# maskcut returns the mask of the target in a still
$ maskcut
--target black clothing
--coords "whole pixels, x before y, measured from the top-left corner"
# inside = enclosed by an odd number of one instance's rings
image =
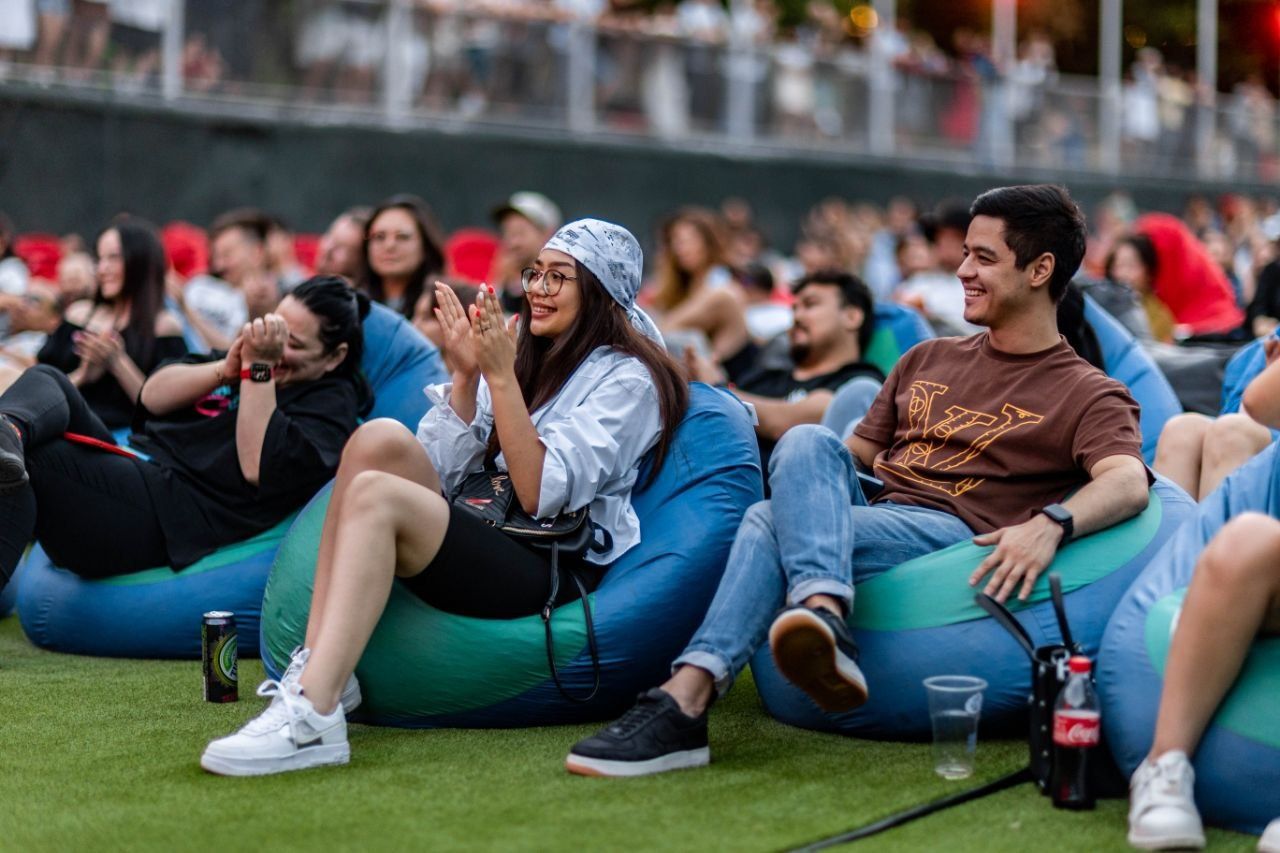
[[[402,581],[414,594],[432,606],[447,612],[475,618],[510,619],[540,613],[547,600],[550,589],[550,553],[523,546],[464,510],[454,509],[451,514],[439,552],[421,573]],[[559,562],[561,576],[556,607],[580,598],[577,586],[565,573],[572,569],[589,592],[599,584],[602,567],[594,567],[578,558],[561,556]]]
[[[1253,299],[1247,307],[1245,328],[1252,333],[1253,321],[1260,316],[1280,318],[1280,260],[1270,261],[1259,273]]]
[[[858,376],[867,376],[881,382],[886,378],[880,369],[871,364],[859,361],[846,364],[834,371],[801,381],[794,378],[792,367],[784,368],[758,369],[743,376],[737,384],[742,391],[764,397],[794,402],[799,400],[816,390],[835,390],[848,381]]]
[[[181,569],[220,547],[269,529],[307,501],[336,471],[342,447],[356,425],[357,392],[351,379],[329,378],[277,388],[277,408],[270,418],[264,441],[258,487],[250,485],[241,474],[234,438],[240,389],[223,386],[186,411],[149,419],[139,406],[142,431],[130,442],[153,457],[148,461],[64,439],[64,433],[80,434],[110,446],[112,435],[64,373],[49,365],[38,365],[24,373],[0,398],[0,412],[20,426],[30,483],[0,497],[0,583],[8,579],[31,538],[38,539],[56,563],[86,577],[102,577],[167,565]]]
[[[172,566],[183,567],[225,544],[247,538],[272,527],[303,504],[334,476],[346,441],[357,426],[357,389],[350,379],[327,376],[320,379],[276,388],[277,406],[268,424],[262,449],[258,486],[252,486],[242,475],[236,445],[236,414],[239,404],[239,386],[222,385],[188,409],[155,418],[140,403],[131,444],[152,457],[162,474],[151,486],[162,526],[169,535]],[[222,355],[188,356],[183,363],[211,363]]]
[[[801,381],[796,379],[793,374],[794,367],[780,368],[761,368],[745,375],[738,384],[738,388],[744,392],[787,402],[797,402],[816,390],[829,390],[833,392],[852,379],[862,375],[883,383],[885,378],[880,369],[869,363],[859,361],[846,364],[836,370]],[[763,473],[767,484],[770,457],[776,442],[757,433]]]
[[[79,390],[91,408],[111,431],[129,427],[133,415],[134,401],[123,390],[114,376],[107,372],[96,381],[83,385]],[[184,340],[179,336],[156,337],[150,353],[146,353],[134,330],[127,328],[121,332],[126,351],[144,375],[149,375],[162,362],[183,356],[187,351]],[[37,355],[37,362],[51,365],[66,373],[70,373],[80,366],[81,360],[75,353],[73,335],[84,330],[82,326],[64,320],[50,336]]]
[[[0,411],[21,428],[30,483],[0,497],[0,589],[9,580],[28,543],[37,538],[55,562],[87,577],[101,577],[164,565],[167,561],[165,542],[146,480],[160,469],[138,459],[68,442],[61,437],[68,431],[112,444],[112,434],[93,412],[64,373],[49,365],[38,365],[23,373],[0,399]]]

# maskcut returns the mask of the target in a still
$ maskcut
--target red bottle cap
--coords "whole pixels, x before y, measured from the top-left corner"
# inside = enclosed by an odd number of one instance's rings
[[[1068,668],[1071,673],[1086,673],[1090,672],[1092,664],[1090,659],[1084,656],[1077,655],[1071,657],[1068,662]]]

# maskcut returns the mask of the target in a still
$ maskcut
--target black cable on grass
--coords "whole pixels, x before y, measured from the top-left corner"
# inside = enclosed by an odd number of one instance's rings
[[[1030,767],[1025,767],[1017,771],[975,788],[911,808],[861,827],[796,848],[790,853],[810,853],[843,844],[854,842],[949,808],[984,797],[1032,780]]]

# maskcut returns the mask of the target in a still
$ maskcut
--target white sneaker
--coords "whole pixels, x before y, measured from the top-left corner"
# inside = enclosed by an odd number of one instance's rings
[[[298,682],[309,658],[311,650],[298,645],[291,653],[290,661],[280,679],[280,685],[286,685]],[[350,715],[362,702],[362,695],[360,686],[353,672],[348,678],[341,692],[340,701],[345,714]]]
[[[344,712],[339,704],[329,715],[319,714],[295,683],[285,686],[269,679],[258,688],[258,695],[274,697],[267,709],[234,734],[211,742],[202,755],[201,766],[209,772],[231,776],[256,776],[333,764],[345,764],[350,760]]]
[[[1194,772],[1186,753],[1175,750],[1164,753],[1154,762],[1145,759],[1134,773],[1130,783],[1131,795],[1128,841],[1134,847],[1152,850],[1183,849],[1202,849],[1205,843],[1202,821],[1193,800]]]
[[[1269,823],[1259,840],[1257,847],[1258,853],[1280,853],[1280,818],[1276,818]]]

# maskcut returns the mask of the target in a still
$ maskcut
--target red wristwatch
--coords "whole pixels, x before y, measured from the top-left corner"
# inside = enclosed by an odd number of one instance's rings
[[[259,383],[263,383],[271,381],[274,377],[274,367],[268,364],[262,363],[254,363],[240,371],[240,380],[248,380]]]

